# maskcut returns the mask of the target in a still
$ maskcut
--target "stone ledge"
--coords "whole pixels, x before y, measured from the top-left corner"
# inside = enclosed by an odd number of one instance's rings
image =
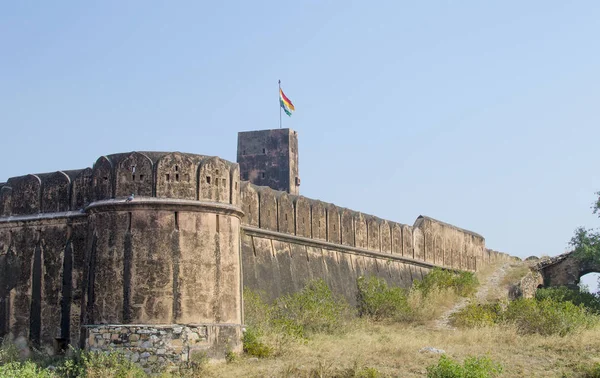
[[[78,211],[55,212],[51,213],[40,213],[28,215],[17,215],[5,217],[0,217],[0,224],[4,223],[23,222],[39,221],[54,220],[61,220],[69,218],[84,218],[88,215],[83,212],[83,209]]]
[[[180,211],[201,212],[213,212],[226,215],[232,215],[242,219],[244,213],[239,207],[228,204],[218,202],[177,199],[146,197],[137,197],[130,201],[123,199],[112,199],[97,201],[90,204],[85,208],[85,213],[92,213],[110,211],[152,210]]]

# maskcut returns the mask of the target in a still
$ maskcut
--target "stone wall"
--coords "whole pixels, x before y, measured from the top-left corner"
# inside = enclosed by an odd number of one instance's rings
[[[270,301],[284,294],[292,293],[303,288],[308,281],[314,279],[323,279],[335,293],[342,295],[353,305],[356,301],[357,288],[356,281],[359,276],[375,276],[385,279],[391,286],[410,287],[415,279],[422,279],[434,265],[396,255],[370,251],[348,246],[338,245],[329,242],[264,230],[248,226],[242,226],[242,258],[244,286],[264,293]]]
[[[0,186],[0,337],[25,337],[34,346],[53,354],[68,345],[84,346],[87,339],[85,329],[100,324],[193,324],[214,331],[208,333],[211,357],[222,358],[226,349],[239,350],[242,323],[241,274],[239,239],[241,211],[239,207],[239,165],[214,157],[181,153],[131,152],[100,157],[92,168],[12,177]],[[126,200],[133,193],[134,201]]]
[[[88,335],[86,342],[86,348],[91,351],[104,351],[119,350],[130,360],[142,366],[148,373],[159,372],[166,366],[187,362],[194,359],[194,354],[205,354],[210,347],[206,326],[184,325],[118,325],[99,325],[86,327]]]
[[[199,337],[198,347],[214,358],[223,358],[226,350],[241,351],[242,307],[242,285],[263,290],[272,298],[300,289],[309,279],[322,278],[337,292],[354,302],[357,277],[363,275],[381,276],[391,284],[407,287],[436,266],[452,269],[475,270],[488,263],[504,259],[507,255],[485,249],[485,241],[480,235],[425,217],[419,217],[413,226],[393,222],[319,201],[241,182],[239,165],[218,158],[175,152],[130,152],[99,157],[92,168],[13,177],[0,184],[0,337],[26,337],[33,346],[51,353],[61,350],[67,345],[124,348],[134,358],[145,359],[150,369],[153,363],[181,358],[176,349],[179,340]],[[148,343],[140,344],[135,335],[149,335]],[[182,338],[175,337],[180,326],[184,329]],[[181,351],[194,349],[190,343]]]
[[[324,241],[338,245],[354,247],[376,252],[404,257],[446,268],[475,271],[481,266],[499,260],[506,259],[509,255],[485,249],[485,239],[479,234],[424,216],[419,216],[413,226],[398,223],[301,196],[295,196],[266,187],[256,186],[247,182],[242,182],[240,196],[242,209],[245,213],[242,223],[247,226]]]

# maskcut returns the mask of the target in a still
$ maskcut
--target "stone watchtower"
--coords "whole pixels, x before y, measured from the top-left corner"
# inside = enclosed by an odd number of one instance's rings
[[[266,130],[242,132],[238,133],[237,161],[240,167],[241,179],[260,186],[267,186],[273,189],[287,192],[298,196],[300,183],[298,163],[298,141],[297,132],[291,129],[273,129]]]

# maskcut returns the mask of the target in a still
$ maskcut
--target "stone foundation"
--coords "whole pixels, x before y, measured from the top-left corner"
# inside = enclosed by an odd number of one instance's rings
[[[95,325],[86,327],[88,334],[86,342],[86,349],[90,351],[120,351],[129,359],[148,371],[157,371],[169,365],[174,365],[189,361],[195,353],[209,354],[210,345],[208,335],[209,326],[203,325]]]

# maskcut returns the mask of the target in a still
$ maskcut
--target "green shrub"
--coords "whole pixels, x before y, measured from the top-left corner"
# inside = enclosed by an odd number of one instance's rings
[[[521,298],[510,302],[507,309],[504,314],[505,321],[515,324],[520,332],[527,334],[536,333],[543,335],[558,335],[562,336],[583,329],[588,328],[596,324],[598,320],[597,316],[592,315],[582,306],[577,306],[568,301],[563,302],[547,298],[541,300]]]
[[[330,333],[343,331],[345,320],[351,316],[349,304],[342,298],[335,297],[323,279],[309,281],[303,289],[297,293],[285,295],[277,299],[274,304],[270,305],[263,300],[261,294],[248,289],[244,290],[244,304],[246,324],[250,326],[251,335],[260,335],[272,333],[284,334],[292,337],[304,339],[315,333]]]
[[[299,292],[281,297],[276,301],[272,321],[275,328],[282,331],[287,334],[296,337],[305,338],[312,334],[319,333],[331,333],[343,331],[345,320],[350,316],[350,310],[346,301],[340,298],[335,297],[327,285],[324,280],[314,280],[307,283],[305,287]]]
[[[86,377],[90,378],[95,377],[134,378],[141,377],[146,377],[145,372],[137,365],[126,358],[122,353],[114,351],[109,353],[99,352],[90,352],[72,349],[72,356],[63,360],[62,364],[57,367],[56,371],[62,377],[72,378],[79,377]]]
[[[269,304],[264,300],[265,294],[262,292],[254,291],[248,288],[244,288],[243,294],[244,302],[244,311],[245,323],[260,331],[267,331],[271,326],[273,314],[273,306]]]
[[[479,284],[478,280],[472,272],[461,272],[457,273],[439,268],[434,268],[421,280],[416,280],[413,284],[413,289],[420,290],[426,295],[432,290],[435,289],[452,288],[458,295],[466,297],[474,295]]]
[[[580,372],[582,378],[600,378],[600,363],[595,363],[595,364],[582,368]]]
[[[24,362],[19,362],[13,361],[0,365],[0,377],[5,378],[57,378],[60,376],[48,370],[43,369],[34,363],[30,361]]]
[[[19,351],[17,347],[12,343],[4,339],[0,345],[0,365],[2,365],[10,362],[14,362],[19,360]]]
[[[251,326],[248,326],[245,331],[243,335],[242,341],[243,345],[243,351],[249,355],[254,356],[259,358],[263,358],[270,357],[273,353],[273,347],[263,342],[262,339],[263,336],[260,330]]]
[[[536,291],[536,300],[542,300],[548,298],[553,300],[562,302],[569,301],[576,305],[582,305],[591,312],[596,314],[600,314],[600,298],[596,295],[576,289],[574,289],[563,286],[559,287],[541,288]]]
[[[502,309],[499,303],[495,303],[493,304],[469,304],[459,311],[452,315],[452,323],[458,327],[466,327],[471,328],[491,326],[499,322],[502,318]]]
[[[465,359],[462,365],[458,362],[453,360],[445,355],[442,355],[437,364],[428,366],[427,369],[427,377],[432,378],[489,378],[498,376],[502,371],[502,366],[487,357],[469,357]]]
[[[359,316],[364,317],[369,317],[375,320],[389,319],[397,317],[403,313],[406,313],[409,309],[406,291],[398,287],[389,287],[384,280],[376,277],[364,277],[360,276],[357,281],[358,291],[357,303]]]

